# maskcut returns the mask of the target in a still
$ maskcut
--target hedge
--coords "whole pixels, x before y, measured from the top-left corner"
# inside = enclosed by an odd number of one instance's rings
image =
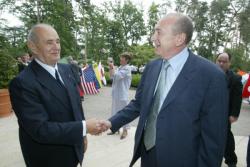
[[[132,87],[133,87],[137,88],[141,78],[141,74],[132,74],[131,88]],[[105,72],[105,77],[108,85],[111,85],[112,84],[112,80],[110,79],[109,72]]]

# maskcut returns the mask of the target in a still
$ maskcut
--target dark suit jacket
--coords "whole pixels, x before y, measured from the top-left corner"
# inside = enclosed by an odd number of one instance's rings
[[[58,68],[66,88],[61,87],[53,77],[35,61],[34,61],[19,75],[13,79],[10,85],[10,93],[12,105],[18,119],[19,127],[19,136],[22,152],[27,166],[38,167],[42,167],[69,166],[68,163],[75,161],[82,162],[83,156],[83,128],[82,121],[84,117],[79,95],[77,91],[77,84],[73,77],[73,75],[68,65],[58,64]]]
[[[233,71],[229,70],[226,74],[228,79],[229,95],[229,116],[231,116],[238,117],[240,113],[241,106],[242,100],[242,92],[243,86],[241,80],[242,77],[234,73]]]
[[[226,136],[226,131],[228,115],[228,94],[225,75],[216,65],[201,57],[197,56],[190,52],[189,56],[183,68],[169,92],[163,104],[157,119],[156,149],[158,167],[220,167],[224,151]],[[135,99],[130,102],[126,107],[110,119],[112,126],[111,130],[115,132],[123,125],[131,121],[140,116],[135,136],[134,156],[130,165],[131,167],[140,156],[144,129],[147,118],[152,104],[153,96],[158,77],[161,67],[162,60],[158,59],[149,63],[146,67],[142,76],[140,84],[136,92]]]
[[[22,63],[18,63],[18,71],[19,73],[24,70],[24,69],[28,66]]]

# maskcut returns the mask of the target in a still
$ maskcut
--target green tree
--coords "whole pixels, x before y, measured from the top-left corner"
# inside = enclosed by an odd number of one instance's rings
[[[249,67],[250,62],[249,57],[244,53],[245,51],[244,45],[240,45],[239,47],[235,48],[227,48],[224,50],[232,55],[231,67],[233,70],[233,71],[237,72],[239,70],[250,71],[250,65]]]
[[[143,13],[141,10],[137,9],[135,5],[130,1],[126,1],[123,5],[120,1],[114,2],[109,1],[104,3],[102,8],[99,8],[93,5],[91,8],[91,13],[87,13],[87,26],[86,24],[88,35],[88,53],[92,55],[98,55],[96,56],[89,56],[96,60],[100,57],[100,51],[104,48],[109,52],[104,56],[112,56],[117,64],[119,61],[119,53],[129,50],[132,45],[136,45],[141,40],[142,36],[146,35],[146,29],[144,23],[143,17]]]
[[[119,21],[122,25],[123,33],[124,37],[127,42],[131,42],[131,44],[138,44],[138,43],[143,35],[146,35],[146,29],[144,24],[143,15],[143,11],[138,9],[137,8],[130,0],[127,1],[126,0],[123,6],[119,6],[120,4],[118,3],[113,10],[115,16],[115,20]]]
[[[216,55],[220,47],[224,47],[224,43],[226,36],[226,32],[230,30],[229,28],[230,28],[228,19],[227,15],[229,12],[229,4],[230,6],[229,0],[215,0],[211,2],[211,3],[209,15],[209,26],[208,30],[209,34],[208,39],[209,37],[209,45],[208,43],[210,53],[213,55]]]
[[[159,5],[158,5],[153,2],[150,7],[148,11],[148,19],[149,17],[147,29],[148,29],[148,42],[151,46],[152,45],[151,38],[152,34],[154,33],[154,29],[155,25],[159,19]]]
[[[134,45],[131,49],[130,51],[133,53],[132,65],[133,64],[138,66],[143,65],[147,63],[151,60],[155,58],[156,58],[154,51],[154,49],[151,45],[147,44],[143,44],[145,45]]]
[[[209,10],[207,2],[200,2],[197,0],[192,0],[187,8],[187,12],[194,22],[194,29],[195,33],[192,41],[191,42],[191,47],[195,50],[196,50],[198,54],[202,56],[207,58],[211,57],[211,53],[209,52],[208,41],[209,43],[208,36],[208,21],[209,19],[208,14],[208,10]]]
[[[250,28],[250,1],[247,6],[239,15],[239,23],[240,37],[242,40],[244,44],[245,52],[244,56],[245,54],[248,58],[250,54],[249,53],[250,37],[250,30],[249,32]]]
[[[41,1],[37,0],[36,1],[32,0],[23,1],[20,5],[13,5],[7,2],[2,4],[9,7],[11,12],[17,16],[24,24],[23,32],[22,32],[24,36],[27,36],[28,31],[34,24],[39,23],[47,23],[52,25],[57,31],[61,39],[62,53],[63,57],[65,55],[75,54],[78,52],[77,47],[76,38],[75,40],[74,32],[76,27],[76,23],[74,14],[71,1],[67,0],[62,1],[58,0],[51,1],[49,0],[45,0]],[[12,3],[18,2],[12,0]],[[12,37],[10,40],[15,41]]]

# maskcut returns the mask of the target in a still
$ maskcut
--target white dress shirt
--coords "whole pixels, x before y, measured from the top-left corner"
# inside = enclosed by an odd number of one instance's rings
[[[167,70],[166,85],[166,90],[162,93],[164,93],[163,97],[165,98],[160,99],[160,109],[164,101],[167,96],[168,93],[175,81],[182,69],[185,63],[186,62],[189,55],[188,49],[186,48],[185,47],[182,51],[168,60],[169,64],[170,64]],[[158,78],[157,85],[156,84],[155,91],[156,91],[158,84],[159,80],[159,76]]]

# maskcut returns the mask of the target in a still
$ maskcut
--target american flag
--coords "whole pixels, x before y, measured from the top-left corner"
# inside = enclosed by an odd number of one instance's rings
[[[84,94],[95,94],[99,93],[99,90],[100,86],[95,75],[92,65],[90,65],[87,67],[82,69],[82,76],[80,77],[82,81],[81,84],[82,82],[82,86],[83,88]]]

